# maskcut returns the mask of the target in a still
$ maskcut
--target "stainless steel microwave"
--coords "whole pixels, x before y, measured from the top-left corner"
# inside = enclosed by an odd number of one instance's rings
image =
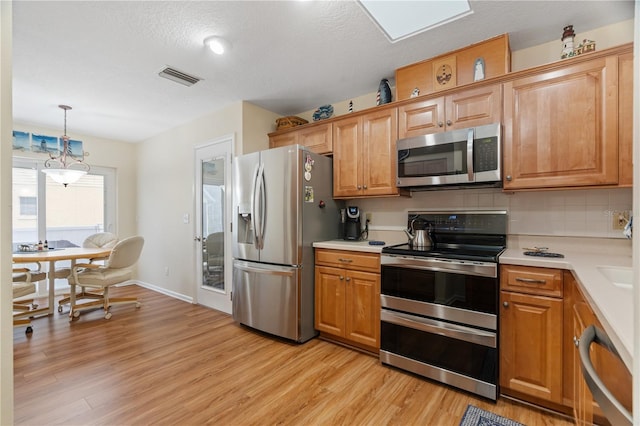
[[[397,142],[398,159],[397,168],[397,186],[417,188],[438,185],[472,184],[481,183],[501,183],[501,126],[498,122],[493,124],[402,139]]]

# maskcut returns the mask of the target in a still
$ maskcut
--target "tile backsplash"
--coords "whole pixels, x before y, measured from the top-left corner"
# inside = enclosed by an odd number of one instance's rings
[[[450,190],[414,192],[412,197],[386,198],[351,200],[346,205],[358,205],[362,212],[372,213],[371,230],[390,231],[401,229],[406,226],[407,210],[457,210],[496,209],[507,210],[509,217],[509,235],[533,235],[610,238],[624,238],[622,231],[613,229],[613,211],[632,211],[632,188],[574,190],[507,193],[495,188]]]

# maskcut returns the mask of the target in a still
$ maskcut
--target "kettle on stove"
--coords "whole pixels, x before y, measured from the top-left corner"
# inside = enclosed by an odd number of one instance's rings
[[[404,229],[409,239],[409,245],[412,249],[419,250],[427,250],[431,249],[433,242],[431,235],[431,224],[427,221],[420,218],[416,218],[411,221],[410,226],[410,230]]]

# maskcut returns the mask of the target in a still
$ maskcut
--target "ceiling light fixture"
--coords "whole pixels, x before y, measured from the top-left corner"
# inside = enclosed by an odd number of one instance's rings
[[[225,51],[229,50],[231,46],[229,42],[225,39],[221,37],[217,36],[211,36],[204,39],[204,45],[211,49],[215,54],[221,55],[225,53]]]
[[[59,105],[58,107],[64,110],[64,135],[61,136],[63,143],[62,152],[57,157],[50,154],[50,158],[45,161],[43,172],[57,182],[62,184],[66,187],[68,184],[76,182],[90,170],[90,166],[81,159],[72,158],[72,151],[70,143],[70,139],[67,135],[66,123],[67,121],[67,113],[72,107],[65,105]],[[83,151],[82,157],[85,155]]]

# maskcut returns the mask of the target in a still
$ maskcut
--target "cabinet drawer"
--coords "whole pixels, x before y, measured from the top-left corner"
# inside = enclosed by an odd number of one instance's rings
[[[316,252],[315,263],[318,265],[322,265],[338,267],[357,270],[367,271],[379,273],[380,269],[380,255],[373,253],[367,253],[350,251],[323,249],[317,249]]]
[[[542,295],[563,298],[563,279],[562,270],[557,269],[507,265],[502,265],[500,281],[501,290],[530,294]]]

